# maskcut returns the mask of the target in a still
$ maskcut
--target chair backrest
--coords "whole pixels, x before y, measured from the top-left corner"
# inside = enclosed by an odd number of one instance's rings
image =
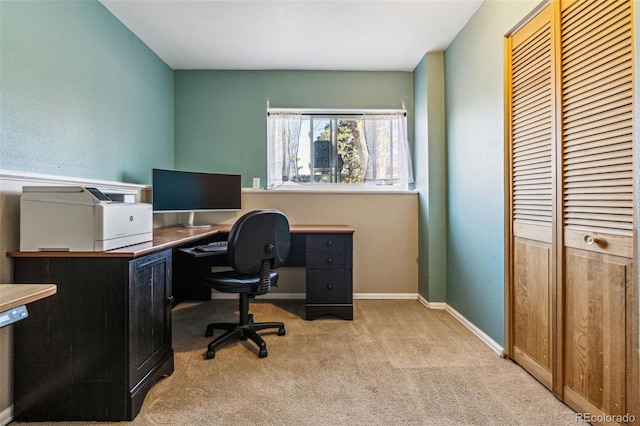
[[[269,260],[270,268],[275,269],[286,262],[290,249],[290,234],[289,223],[285,215],[277,210],[256,210],[245,214],[234,223],[228,238],[228,255],[230,264],[235,271],[244,274],[261,273],[261,266],[264,260]]]

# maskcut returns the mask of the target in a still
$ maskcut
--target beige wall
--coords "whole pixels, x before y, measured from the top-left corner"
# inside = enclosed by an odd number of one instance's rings
[[[243,208],[241,212],[207,213],[196,214],[195,223],[232,223],[246,211],[262,208],[273,208],[281,210],[288,218],[291,224],[344,224],[354,228],[353,278],[354,292],[358,296],[370,296],[393,297],[398,295],[417,296],[417,249],[418,243],[417,220],[417,193],[313,193],[298,191],[249,191],[243,191]],[[304,278],[297,275],[298,283],[289,283],[287,279],[273,292],[304,293]],[[156,215],[156,227],[181,222],[172,214],[166,218]],[[284,279],[287,275],[291,271],[282,271]]]
[[[286,214],[292,224],[344,224],[355,228],[353,240],[353,289],[356,296],[367,294],[371,296],[383,294],[387,296],[408,294],[417,296],[417,252],[418,242],[417,219],[417,193],[373,193],[369,194],[351,193],[279,193],[260,191],[262,192],[244,192],[243,206],[248,210],[264,207],[277,208]]]
[[[197,223],[232,223],[244,212],[261,208],[275,208],[285,213],[291,224],[345,224],[354,228],[353,279],[355,297],[382,298],[417,297],[418,232],[417,228],[418,198],[416,193],[390,193],[382,192],[360,193],[344,193],[334,192],[312,193],[300,191],[262,191],[244,190],[242,199],[243,209],[237,212],[198,213],[195,218]],[[88,184],[100,187],[113,187],[127,189],[140,189],[141,185],[130,185],[113,182],[81,181],[70,178],[47,176],[0,171],[0,282],[12,282],[11,260],[6,257],[6,252],[19,249],[19,201],[22,185]],[[0,328],[0,424],[9,417],[12,404],[12,326]],[[273,293],[304,294],[304,270],[300,268],[283,268],[281,284]],[[163,226],[179,223],[187,218],[177,214],[155,214],[153,226]]]

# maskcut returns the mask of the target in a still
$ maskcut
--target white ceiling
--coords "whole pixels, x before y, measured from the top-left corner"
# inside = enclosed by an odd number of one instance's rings
[[[405,71],[412,71],[427,52],[445,50],[480,5],[483,0],[184,0],[100,0],[103,5],[173,69],[249,69]]]

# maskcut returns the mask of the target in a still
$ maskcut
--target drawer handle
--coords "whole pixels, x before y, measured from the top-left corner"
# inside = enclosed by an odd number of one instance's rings
[[[326,244],[328,245],[326,246],[331,246],[333,245],[333,241],[332,240],[328,240]]]
[[[331,290],[333,287],[334,286],[330,283],[328,284],[327,285],[327,289]]]
[[[333,259],[330,257],[329,258],[328,257],[326,261],[328,264],[332,264],[333,263]]]

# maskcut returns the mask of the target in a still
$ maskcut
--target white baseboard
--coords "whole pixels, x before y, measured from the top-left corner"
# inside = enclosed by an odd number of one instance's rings
[[[363,300],[414,300],[418,299],[418,295],[413,293],[355,293],[352,299]],[[270,292],[267,294],[262,296],[258,296],[259,298],[270,299],[278,299],[282,300],[287,299],[305,299],[306,297],[305,293],[286,293]],[[237,299],[237,294],[212,291],[212,299]]]
[[[13,419],[13,405],[12,405],[0,412],[0,426],[4,426],[10,423]]]
[[[364,300],[415,300],[418,298],[418,294],[412,293],[353,293],[353,299]]]
[[[429,309],[444,309],[469,330],[499,356],[504,358],[506,355],[502,346],[501,346],[485,333],[467,319],[452,307],[445,302],[430,302],[420,295],[417,296],[420,303]]]
[[[295,299],[296,300],[304,300],[306,297],[305,293],[285,293],[271,292],[263,296],[258,296],[258,298],[270,299],[279,300]]]
[[[284,293],[271,292],[257,297],[257,299],[288,300],[294,300],[300,299],[304,300],[306,297],[305,293]],[[238,293],[227,293],[215,291],[212,291],[212,299],[216,300],[231,299],[238,299]]]
[[[418,301],[427,308],[430,309],[445,309],[447,303],[443,302],[430,302],[420,295],[418,295]]]
[[[504,358],[506,355],[503,347],[496,342],[489,336],[472,323],[461,314],[452,307],[446,303],[445,310],[448,312],[469,330],[492,350],[499,356]]]

